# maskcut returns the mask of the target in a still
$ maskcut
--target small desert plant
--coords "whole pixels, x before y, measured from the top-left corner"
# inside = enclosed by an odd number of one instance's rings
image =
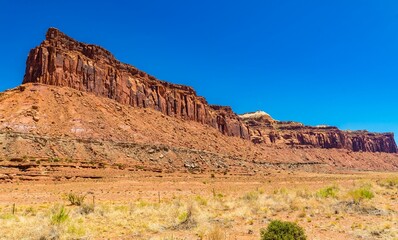
[[[226,196],[221,193],[217,193],[213,187],[212,191],[214,199],[215,198],[221,199],[222,198]]]
[[[72,192],[71,192],[66,195],[66,199],[70,202],[71,205],[80,206],[84,203],[84,198],[85,200],[86,195],[80,194],[76,194]]]
[[[321,189],[317,192],[317,196],[324,198],[335,198],[337,197],[337,193],[339,189],[335,186],[331,186]]]
[[[307,240],[304,230],[298,225],[296,223],[279,221],[280,220],[274,220],[268,225],[267,229],[261,229],[261,240]]]
[[[288,193],[287,189],[283,188],[278,188],[280,189],[275,189],[273,192],[273,194],[278,195],[276,194],[283,195],[287,195]]]
[[[192,205],[188,205],[187,210],[180,213],[177,218],[178,222],[178,224],[174,226],[174,229],[189,229],[196,225],[196,221],[193,219],[192,212],[193,207]]]
[[[27,216],[35,216],[37,214],[37,210],[35,209],[31,206],[27,208],[26,208],[24,212],[24,215]]]
[[[210,240],[221,240],[225,239],[225,236],[221,229],[218,227],[213,227],[215,228],[211,229],[207,235],[207,239]]]
[[[198,194],[195,198],[195,200],[198,204],[203,206],[207,206],[208,202],[206,199],[199,195]]]
[[[388,179],[382,180],[378,182],[379,185],[384,187],[392,189],[393,188],[398,187],[398,178],[390,178]]]
[[[311,192],[306,189],[304,190],[299,190],[296,192],[296,196],[299,197],[306,199],[308,199],[312,197],[314,195]]]
[[[59,225],[66,221],[69,217],[69,212],[66,211],[63,205],[62,207],[51,216],[51,223],[54,225]]]
[[[371,191],[370,186],[363,186],[359,188],[351,191],[348,193],[351,198],[352,198],[353,202],[358,203],[366,199],[371,199],[374,197],[374,193]]]
[[[191,213],[188,209],[187,211],[184,211],[178,215],[178,220],[180,223],[184,223],[190,220],[188,219],[191,217]]]
[[[88,239],[86,238],[82,237],[86,235],[86,231],[82,225],[78,224],[72,224],[67,227],[67,233],[76,237],[72,238],[70,239]]]
[[[94,212],[94,205],[92,204],[82,204],[80,208],[80,213],[83,214],[87,215],[88,214]]]
[[[51,162],[60,162],[61,161],[60,158],[56,157],[52,157],[48,160]]]
[[[255,191],[253,191],[246,193],[242,198],[243,200],[248,201],[253,201],[258,199],[259,197],[259,192]]]
[[[6,213],[4,214],[0,214],[0,220],[7,220],[16,219],[16,216],[14,214],[10,213]]]

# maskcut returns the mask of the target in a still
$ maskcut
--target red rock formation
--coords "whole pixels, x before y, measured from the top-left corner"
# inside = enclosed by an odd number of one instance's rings
[[[369,152],[381,152],[394,153],[398,152],[393,133],[372,133],[365,131],[342,131],[335,127],[327,126],[320,126],[316,127],[306,126],[300,123],[294,122],[287,122],[277,121],[273,119],[267,114],[263,112],[257,112],[255,113],[241,115],[241,119],[246,123],[250,131],[251,140],[255,143],[276,144],[288,145],[298,147],[338,148],[341,149],[346,149],[358,152],[360,151]]]
[[[236,136],[248,139],[249,137],[247,128],[230,108],[210,106],[203,97],[197,96],[195,91],[190,87],[161,81],[130,65],[119,62],[110,52],[98,46],[79,42],[67,36],[55,28],[50,28],[46,35],[46,39],[37,47],[31,50],[27,60],[26,70],[23,83],[33,82],[68,87],[83,91],[91,92],[99,96],[107,97],[122,103],[137,107],[153,108],[167,115],[203,123],[218,129],[224,134],[230,136]]]
[[[37,47],[31,50],[27,60],[26,70],[23,83],[40,83],[52,85],[70,87],[82,91],[92,92],[98,96],[103,96],[134,107],[151,108],[160,111],[166,115],[199,122],[214,127],[227,136],[236,136],[246,139],[250,139],[255,143],[280,144],[303,147],[334,148],[341,148],[355,151],[384,152],[392,153],[397,152],[397,147],[392,133],[380,134],[358,131],[352,132],[342,131],[334,127],[310,127],[294,122],[282,122],[276,121],[266,114],[250,114],[239,117],[228,107],[209,105],[203,97],[197,96],[196,92],[190,87],[161,81],[130,65],[119,62],[110,52],[98,46],[79,42],[71,38],[54,28],[50,28],[46,35],[46,39]]]

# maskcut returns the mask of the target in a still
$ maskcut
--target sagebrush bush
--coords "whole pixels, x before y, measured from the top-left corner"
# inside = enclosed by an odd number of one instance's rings
[[[261,240],[306,240],[307,238],[303,229],[303,228],[296,224],[296,223],[284,221],[274,220],[268,225],[267,229],[261,229]]]
[[[249,201],[253,201],[258,199],[259,197],[259,192],[255,191],[252,191],[247,193],[241,198],[244,200]]]
[[[363,186],[359,188],[351,191],[350,190],[349,195],[355,203],[359,203],[364,200],[367,199],[372,199],[374,196],[374,194],[370,188],[370,186]]]
[[[51,223],[54,225],[59,225],[66,221],[69,217],[69,212],[66,211],[63,205],[62,207],[51,216]]]
[[[378,182],[379,185],[387,188],[391,188],[390,189],[398,187],[398,178],[391,178],[387,179],[379,181]]]
[[[337,196],[338,191],[339,189],[335,186],[331,186],[321,189],[317,192],[317,196],[324,198],[336,198]]]
[[[71,192],[67,194],[66,198],[70,203],[71,205],[80,206],[84,203],[84,198],[85,200],[86,195],[80,194],[76,194],[72,192]]]
[[[205,206],[207,206],[208,202],[206,199],[199,195],[198,194],[195,198],[196,202],[200,205]]]
[[[82,204],[80,208],[80,213],[86,215],[94,212],[94,204]]]

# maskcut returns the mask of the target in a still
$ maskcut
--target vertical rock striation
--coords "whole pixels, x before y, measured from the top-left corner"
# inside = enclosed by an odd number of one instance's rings
[[[379,152],[396,153],[398,152],[393,133],[372,133],[365,131],[343,131],[331,126],[316,126],[318,127],[306,126],[297,122],[276,121],[269,115],[264,112],[258,112],[254,113],[244,114],[240,116],[249,128],[249,132],[251,139],[254,143],[262,143],[274,145],[285,145],[304,148],[307,147],[326,148],[327,149],[332,148],[345,149],[357,152]]]
[[[37,47],[31,50],[27,59],[26,70],[23,83],[39,83],[73,88],[82,91],[90,92],[96,95],[113,99],[120,103],[136,107],[151,108],[159,111],[166,115],[210,125],[226,135],[239,137],[251,140],[255,143],[261,143],[275,145],[287,145],[295,147],[339,148],[355,151],[380,152],[396,153],[398,150],[392,133],[379,134],[362,131],[342,131],[334,127],[321,126],[317,127],[310,127],[296,122],[282,122],[272,119],[269,115],[262,112],[240,115],[235,114],[230,107],[211,105],[202,97],[198,96],[191,87],[161,81],[130,65],[119,62],[110,52],[99,46],[79,42],[69,37],[55,28],[50,28],[46,35],[46,39]]]
[[[119,62],[110,52],[99,46],[81,43],[69,37],[55,28],[50,28],[46,35],[46,39],[37,47],[31,50],[27,59],[26,70],[23,83],[28,83],[32,82],[73,88],[78,90],[91,92],[97,95],[113,99],[121,103],[137,107],[151,108],[160,111],[166,115],[188,120],[196,121],[216,128],[226,135],[249,139],[248,130],[237,115],[229,107],[210,106],[203,97],[197,96],[196,92],[190,87],[161,81],[130,65]]]

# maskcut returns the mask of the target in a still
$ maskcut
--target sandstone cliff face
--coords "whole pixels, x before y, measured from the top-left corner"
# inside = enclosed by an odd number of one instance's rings
[[[273,119],[267,114],[263,112],[258,112],[254,113],[241,115],[241,119],[246,123],[250,131],[251,140],[255,143],[260,143],[280,145],[289,145],[293,147],[299,147],[303,148],[307,147],[349,149],[353,151],[397,153],[398,152],[393,133],[372,133],[365,131],[342,131],[335,127],[327,126],[320,126],[316,127],[306,126],[300,123],[294,122],[287,122],[277,121]]]
[[[364,131],[356,131],[352,132],[342,131],[334,127],[310,127],[294,122],[282,122],[272,119],[268,114],[260,113],[247,114],[239,116],[233,112],[231,108],[223,106],[209,105],[203,97],[197,96],[196,92],[190,87],[161,81],[130,65],[119,62],[110,52],[98,46],[79,42],[71,38],[54,28],[50,28],[46,35],[46,39],[37,47],[31,50],[29,54],[23,83],[39,83],[73,88],[82,91],[90,92],[96,95],[113,99],[120,103],[135,107],[156,109],[166,115],[210,125],[225,135],[230,136],[235,136],[245,139],[250,139],[255,143],[262,143],[274,145],[286,145],[302,148],[335,148],[356,151],[397,153],[397,147],[392,133],[380,134],[371,133]]]
[[[28,57],[23,83],[40,83],[52,85],[69,87],[83,91],[91,92],[97,95],[113,99],[121,103],[137,107],[151,108],[160,111],[166,115],[194,121],[209,125],[220,130],[224,134],[230,136],[237,136],[249,140],[248,129],[231,109],[226,107],[210,106],[203,97],[197,96],[195,91],[190,87],[161,81],[130,65],[119,62],[110,52],[99,46],[81,43],[71,38],[54,28],[50,28],[46,35],[46,39],[37,47],[31,50]]]

